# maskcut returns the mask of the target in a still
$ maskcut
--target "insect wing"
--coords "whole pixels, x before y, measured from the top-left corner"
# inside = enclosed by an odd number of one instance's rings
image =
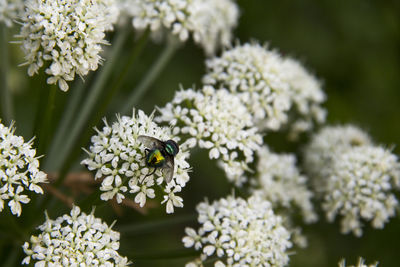
[[[162,170],[163,175],[166,182],[167,183],[171,182],[172,179],[174,174],[174,158],[169,156],[170,157],[166,157],[166,161],[165,165],[161,168]]]
[[[163,142],[153,137],[143,135],[139,135],[137,139],[140,143],[144,144],[146,147],[151,149],[154,148],[158,148],[163,147]]]

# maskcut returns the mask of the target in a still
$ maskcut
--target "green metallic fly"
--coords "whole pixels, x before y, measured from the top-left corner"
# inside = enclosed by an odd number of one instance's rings
[[[156,138],[143,135],[139,135],[137,140],[146,146],[146,165],[149,167],[154,167],[154,171],[152,173],[145,175],[148,176],[154,174],[157,168],[161,168],[165,179],[166,183],[168,183],[172,180],[174,173],[174,159],[175,155],[179,152],[179,147],[177,143],[172,140],[162,141]]]

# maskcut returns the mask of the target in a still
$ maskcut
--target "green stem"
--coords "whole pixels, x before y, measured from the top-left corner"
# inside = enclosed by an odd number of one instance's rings
[[[126,38],[127,38],[129,31],[126,27],[120,30],[122,31],[118,31],[115,43],[113,45],[105,65],[101,69],[96,78],[88,96],[82,108],[79,112],[79,116],[76,117],[76,121],[73,125],[71,131],[65,136],[64,143],[64,148],[57,151],[57,155],[49,155],[52,157],[57,157],[57,159],[54,163],[53,168],[56,170],[60,169],[76,143],[83,129],[87,126],[87,122],[94,108],[99,102],[99,98],[102,92],[105,87],[106,82],[113,70],[115,65],[118,61],[118,54],[121,50]]]
[[[8,32],[7,28],[3,23],[0,26],[0,55],[1,60],[0,73],[0,79],[1,109],[2,119],[4,119],[4,123],[7,125],[11,124],[12,119],[14,118],[13,109],[13,101],[11,92],[9,87],[8,80],[8,67],[9,63],[8,56]]]
[[[167,43],[160,55],[150,68],[144,77],[139,83],[137,87],[133,90],[128,99],[125,105],[122,110],[122,114],[126,114],[130,112],[133,107],[138,103],[143,95],[146,91],[157,78],[161,72],[165,67],[172,57],[179,46],[179,42],[177,40],[170,38]]]
[[[55,107],[55,103],[56,93],[58,89],[57,87],[53,85],[48,88],[49,92],[48,100],[46,105],[45,106],[45,110],[43,115],[43,119],[39,130],[39,134],[37,147],[37,155],[41,155],[45,152],[49,142],[48,141],[50,134],[52,130],[52,120]]]
[[[20,264],[17,264],[18,257],[19,257],[22,250],[21,246],[17,246],[17,244],[13,244],[11,251],[7,256],[6,260],[3,262],[3,266],[16,266]]]
[[[68,128],[71,127],[72,121],[74,117],[75,113],[82,98],[84,90],[84,82],[80,80],[78,86],[74,87],[71,93],[71,96],[66,107],[58,127],[54,135],[54,138],[49,150],[48,155],[56,155],[59,150],[61,149],[64,142],[64,139],[67,133]],[[57,157],[46,157],[44,160],[44,169],[54,171],[53,164]]]

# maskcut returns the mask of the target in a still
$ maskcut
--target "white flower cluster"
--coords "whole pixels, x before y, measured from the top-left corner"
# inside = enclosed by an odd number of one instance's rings
[[[22,264],[29,264],[32,260],[36,266],[128,266],[130,263],[126,257],[123,257],[118,254],[120,234],[111,229],[113,225],[109,226],[104,222],[93,215],[94,211],[88,215],[80,211],[80,207],[74,206],[71,211],[70,215],[66,214],[52,221],[46,213],[46,220],[38,229],[42,232],[37,236],[31,236],[30,242],[24,242],[23,249],[27,256],[23,260]]]
[[[21,65],[28,65],[28,75],[33,76],[42,67],[47,67],[45,73],[50,76],[47,80],[47,84],[54,84],[58,83],[59,88],[64,91],[68,90],[68,86],[67,81],[72,81],[76,74],[82,77],[86,75],[90,71],[96,70],[101,60],[100,53],[102,44],[107,44],[105,37],[105,30],[112,30],[112,24],[116,22],[118,16],[119,10],[114,0],[71,0],[63,1],[59,0],[53,1],[27,0],[25,11],[21,16],[22,27],[18,36],[21,40],[21,46],[24,53],[26,62]]]
[[[326,126],[317,133],[313,135],[310,144],[308,144],[304,152],[304,163],[306,171],[312,176],[317,177],[326,177],[330,171],[328,168],[331,164],[332,160],[335,158],[336,154],[340,154],[352,147],[367,145],[371,145],[372,141],[368,134],[353,125],[345,125],[343,126]],[[317,191],[324,179],[317,179],[315,188]]]
[[[211,261],[210,257],[214,255],[219,258],[215,263],[215,266],[283,266],[288,264],[289,258],[286,250],[292,246],[289,233],[282,224],[282,219],[273,212],[270,202],[261,199],[255,196],[250,197],[247,201],[243,199],[230,196],[211,203],[203,202],[197,205],[198,221],[201,225],[197,231],[191,228],[185,228],[186,235],[182,240],[185,247],[193,247],[197,250],[203,250],[199,260],[194,262],[188,263],[187,266],[202,266],[201,263],[205,261]]]
[[[201,148],[205,148],[209,150],[209,155],[210,159],[220,159],[220,163],[225,171],[228,179],[239,186],[248,180],[244,173],[250,169],[247,164],[253,161],[255,152],[259,149],[262,142],[262,137],[257,132],[257,128],[253,126],[250,114],[237,96],[224,89],[217,90],[210,86],[205,86],[200,90],[196,91],[192,89],[183,90],[176,92],[173,100],[164,107],[159,109],[160,114],[156,119],[157,121],[170,123],[174,128],[174,135],[179,135],[186,139],[188,146],[193,147],[197,145]]]
[[[318,134],[310,145],[311,150],[306,150],[307,164],[312,163],[310,153],[318,153],[319,148],[321,153],[313,156],[321,158],[313,164],[322,164],[314,168],[326,169],[314,178],[322,181],[316,184],[324,200],[322,206],[326,213],[327,219],[332,222],[337,215],[341,215],[341,233],[353,232],[357,236],[362,236],[362,220],[370,221],[373,228],[382,228],[389,218],[394,216],[398,201],[393,193],[393,189],[400,189],[400,164],[397,157],[388,150],[381,147],[369,144],[369,138],[364,134],[358,134],[356,128],[346,127],[328,128],[334,129],[335,135],[326,133],[327,129],[322,130],[320,134],[331,137],[324,142]],[[349,132],[354,135],[345,136]],[[324,151],[323,147],[330,150]],[[318,149],[318,143],[321,144]],[[352,132],[347,129],[352,129]]]
[[[4,23],[7,27],[11,27],[13,25],[13,21],[18,17],[23,10],[24,5],[23,0],[0,0],[0,23]]]
[[[286,58],[282,58],[276,51],[266,50],[268,48],[257,43],[247,44],[237,46],[229,50],[224,51],[220,57],[211,58],[206,61],[207,72],[202,81],[206,84],[228,88],[232,92],[240,96],[241,99],[246,105],[252,115],[255,122],[261,130],[278,130],[289,121],[289,110],[294,108],[297,118],[290,118],[293,128],[293,134],[312,128],[312,120],[319,122],[323,122],[325,118],[325,112],[320,106],[325,97],[318,82],[298,63],[292,59]]]
[[[311,200],[313,193],[307,187],[308,178],[300,174],[296,166],[296,159],[294,155],[286,154],[277,154],[270,151],[265,145],[258,152],[257,175],[257,179],[253,186],[253,194],[258,195],[262,198],[271,202],[275,211],[279,211],[278,214],[284,218],[284,225],[290,232],[292,242],[300,247],[307,247],[307,239],[302,233],[301,227],[297,226],[294,219],[298,215],[294,213],[298,211],[301,213],[304,223],[311,223],[317,221],[317,215],[314,210]]]
[[[105,192],[100,196],[102,200],[106,201],[115,197],[118,203],[121,203],[128,193],[135,194],[134,201],[142,207],[146,204],[146,199],[155,197],[155,187],[162,185],[164,179],[162,171],[158,168],[154,174],[149,175],[154,169],[147,167],[145,162],[146,148],[144,144],[140,143],[137,139],[139,135],[144,135],[156,138],[163,141],[172,139],[170,128],[160,128],[153,121],[153,116],[147,116],[144,112],[140,110],[136,113],[134,109],[132,117],[125,116],[121,117],[117,116],[117,121],[110,126],[104,121],[105,125],[101,131],[96,129],[97,135],[92,136],[91,140],[92,144],[87,152],[89,156],[81,162],[90,170],[96,170],[95,179],[103,179],[100,190]],[[175,166],[174,175],[172,181],[167,184],[163,185],[164,195],[164,199],[161,203],[166,203],[166,209],[167,213],[174,213],[174,207],[183,207],[183,199],[177,195],[189,180],[189,163],[185,160],[189,157],[189,153],[182,144],[179,152],[175,157]]]
[[[47,182],[47,177],[45,173],[39,170],[39,162],[37,156],[35,158],[36,150],[32,148],[32,140],[25,143],[23,137],[14,135],[15,128],[11,125],[9,129],[0,122],[0,212],[4,209],[4,202],[8,201],[8,206],[10,207],[12,214],[20,216],[22,210],[21,203],[26,205],[30,200],[28,195],[23,194],[25,189],[39,194],[43,194],[43,190],[38,184]]]
[[[352,265],[346,266],[348,267],[376,267],[378,266],[378,262],[373,263],[368,265],[364,263],[364,259],[360,257],[358,262],[357,265]],[[345,259],[344,259],[339,262],[339,267],[346,267]]]
[[[133,25],[135,29],[143,30],[148,27],[154,32],[160,34],[163,29],[167,29],[173,34],[178,36],[181,41],[186,41],[191,33],[195,42],[200,44],[208,54],[212,54],[218,46],[225,46],[229,45],[231,40],[232,30],[237,24],[239,13],[237,5],[231,0],[156,0],[121,0],[121,5],[125,12],[133,17]]]
[[[296,159],[294,155],[286,154],[278,154],[271,152],[265,145],[258,152],[258,158],[257,169],[258,179],[257,181],[260,189],[257,190],[263,197],[271,202],[274,207],[291,211],[299,209],[305,222],[309,223],[317,221],[317,216],[314,210],[311,200],[313,194],[307,187],[307,177],[300,174],[296,166]]]

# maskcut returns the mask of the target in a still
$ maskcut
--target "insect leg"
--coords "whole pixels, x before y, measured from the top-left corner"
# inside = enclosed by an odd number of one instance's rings
[[[146,177],[151,175],[154,174],[157,168],[154,168],[153,172],[150,173],[145,176]]]

